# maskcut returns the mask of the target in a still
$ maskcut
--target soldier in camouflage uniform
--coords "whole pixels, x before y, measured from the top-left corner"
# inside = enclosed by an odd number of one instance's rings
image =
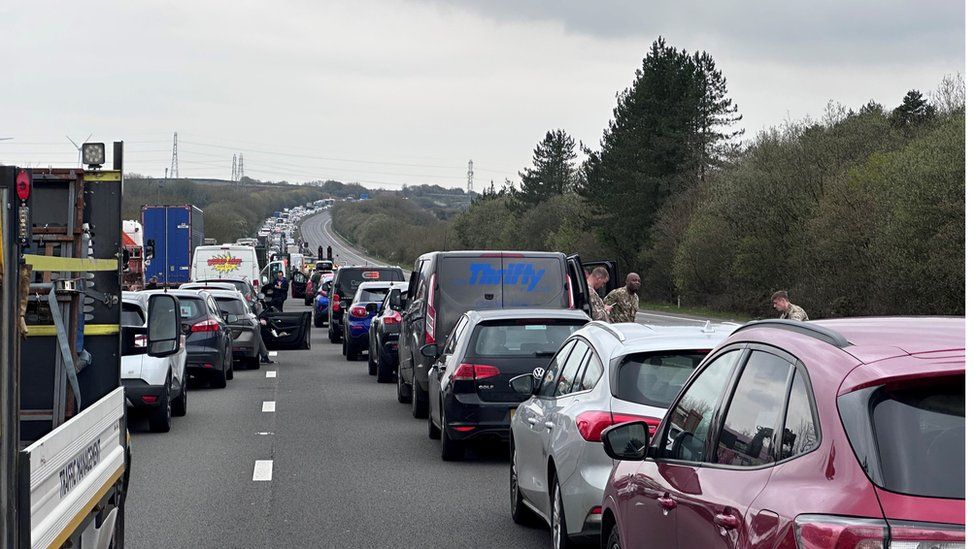
[[[591,317],[595,320],[610,322],[610,319],[608,314],[609,308],[596,291],[603,288],[609,279],[609,274],[605,267],[597,266],[587,276],[587,283],[589,290],[589,296],[591,307]]]
[[[772,294],[771,299],[773,307],[781,314],[779,318],[800,321],[805,321],[809,320],[808,316],[804,309],[790,302],[788,294],[785,290],[780,290]]]
[[[639,309],[639,299],[638,292],[641,286],[641,281],[640,276],[636,273],[631,273],[627,275],[625,286],[612,291],[606,296],[605,303],[610,306],[609,315],[611,322],[617,323],[626,322],[635,322],[637,313]]]

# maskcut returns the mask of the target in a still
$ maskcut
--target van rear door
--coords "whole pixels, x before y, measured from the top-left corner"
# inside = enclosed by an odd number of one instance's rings
[[[608,260],[596,260],[583,263],[586,272],[590,272],[593,268],[601,266],[608,270],[610,277],[606,284],[598,293],[603,297],[605,297],[607,293],[621,286],[620,285],[616,261]]]
[[[435,284],[435,305],[437,316],[435,338],[439,344],[443,344],[449,332],[455,325],[462,314],[470,310],[502,309],[502,258],[500,253],[491,253],[469,255],[446,255],[441,257],[439,268],[434,269],[438,280],[431,282]],[[418,300],[426,297],[417,295]]]
[[[574,254],[567,257],[566,261],[570,287],[568,290],[573,297],[572,307],[583,311],[587,314],[592,316],[585,270],[582,262],[578,254]]]
[[[552,254],[538,255],[505,253],[501,257],[503,273],[502,284],[502,307],[507,308],[539,308],[564,309],[569,307],[569,294],[566,288],[566,270],[560,255]]]

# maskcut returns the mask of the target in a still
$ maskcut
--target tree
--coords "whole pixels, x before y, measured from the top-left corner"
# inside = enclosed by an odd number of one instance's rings
[[[903,99],[903,103],[892,112],[893,120],[896,126],[904,128],[916,127],[932,119],[935,114],[935,108],[931,106],[918,90],[910,90]]]
[[[512,203],[522,212],[555,196],[566,194],[575,188],[577,181],[577,171],[575,166],[577,141],[563,129],[549,130],[543,140],[534,148],[532,165],[520,173],[521,181],[521,189],[515,194],[516,200]]]

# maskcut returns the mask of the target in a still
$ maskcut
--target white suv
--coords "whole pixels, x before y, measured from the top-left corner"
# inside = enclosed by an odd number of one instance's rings
[[[169,432],[171,416],[185,416],[187,407],[186,377],[185,373],[186,355],[185,336],[181,336],[180,347],[175,354],[161,358],[151,357],[147,354],[145,333],[135,335],[135,340],[129,344],[123,342],[121,369],[121,381],[125,391],[127,405],[133,412],[141,412],[148,415],[150,430],[157,432]],[[146,325],[149,294],[138,292],[123,292],[122,307],[122,326],[146,329]]]
[[[510,494],[512,519],[527,524],[531,510],[550,525],[554,549],[563,548],[576,541],[598,541],[600,533],[602,496],[613,462],[603,450],[600,434],[609,425],[637,420],[656,426],[691,373],[710,351],[727,337],[738,325],[661,327],[633,323],[613,324],[591,322],[568,338],[545,369],[513,378],[510,383],[516,391],[532,395],[517,408],[511,423],[510,458]]]

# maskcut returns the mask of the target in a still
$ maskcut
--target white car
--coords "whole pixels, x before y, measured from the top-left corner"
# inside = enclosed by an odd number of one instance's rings
[[[613,462],[603,450],[600,434],[607,426],[637,420],[656,426],[691,373],[710,351],[727,337],[738,325],[659,327],[633,323],[617,324],[591,322],[567,339],[545,369],[513,378],[510,383],[517,392],[532,395],[517,408],[511,423],[510,458],[510,498],[512,519],[518,523],[528,523],[530,510],[549,523],[554,548],[562,549],[577,541],[598,541],[601,530],[601,502]]]
[[[123,342],[121,366],[121,382],[124,388],[127,406],[134,412],[148,414],[150,430],[157,432],[169,432],[172,416],[185,416],[187,409],[187,398],[185,365],[186,355],[185,336],[181,336],[179,352],[167,357],[158,358],[148,356],[145,335],[149,295],[141,292],[123,292],[121,326],[134,328],[137,333],[133,342]]]

